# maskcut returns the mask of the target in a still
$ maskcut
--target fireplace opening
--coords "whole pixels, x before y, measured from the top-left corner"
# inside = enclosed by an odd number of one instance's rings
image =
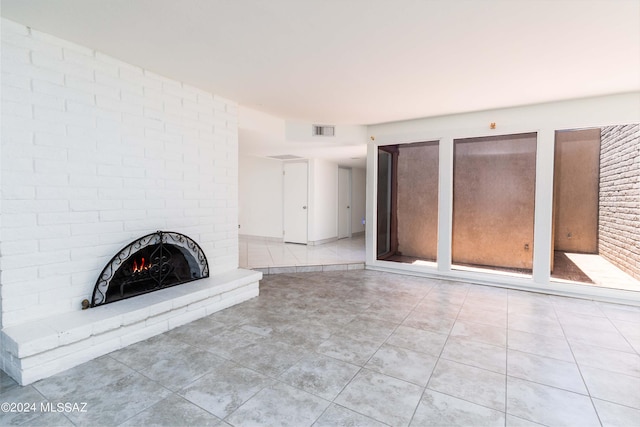
[[[95,285],[91,302],[91,307],[102,305],[165,288],[185,283],[210,276],[206,256],[197,243],[187,236],[179,233],[158,231],[135,240],[119,251],[104,268]]]

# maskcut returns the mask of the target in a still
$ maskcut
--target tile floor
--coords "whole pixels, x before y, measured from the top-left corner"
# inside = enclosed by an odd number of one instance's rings
[[[360,269],[364,267],[365,257],[365,242],[364,235],[352,238],[342,239],[317,246],[265,241],[248,238],[240,238],[239,245],[239,267],[263,271],[267,274],[298,272],[324,271],[354,269]]]
[[[259,297],[22,388],[4,375],[0,376],[0,402],[34,403],[37,411],[25,413],[0,413],[0,425],[70,425],[131,426],[143,425],[198,426],[368,426],[485,425],[508,426],[560,425],[589,426],[637,426],[640,422],[640,308],[371,271],[350,271],[270,275],[263,278]],[[39,412],[41,402],[86,404],[85,412]]]

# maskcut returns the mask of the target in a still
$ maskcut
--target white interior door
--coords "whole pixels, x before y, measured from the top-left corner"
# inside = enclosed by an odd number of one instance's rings
[[[292,163],[284,163],[284,207],[283,211],[284,221],[284,242],[307,244],[308,216],[308,164],[305,162],[294,162]]]
[[[352,236],[351,235],[351,169],[339,168],[338,185],[338,238],[344,238]]]

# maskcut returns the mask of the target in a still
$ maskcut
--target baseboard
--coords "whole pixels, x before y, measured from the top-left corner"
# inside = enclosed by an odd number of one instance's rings
[[[283,238],[265,236],[247,235],[243,234],[239,234],[238,237],[243,240],[255,241],[266,242],[283,243]]]
[[[336,241],[339,239],[336,237],[331,237],[331,238],[314,241],[308,241],[306,244],[311,246],[320,245]]]

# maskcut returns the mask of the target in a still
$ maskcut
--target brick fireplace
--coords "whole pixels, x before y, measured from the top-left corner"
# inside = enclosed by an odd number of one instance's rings
[[[91,301],[83,300],[83,308],[94,307],[130,298],[174,286],[209,277],[209,270],[207,258],[202,249],[193,239],[180,233],[163,231],[159,231],[141,237],[128,244],[115,255],[104,268],[99,275],[92,293]]]
[[[237,105],[231,101],[2,18],[2,113],[0,227],[0,320],[2,347],[0,366],[23,385],[257,295],[260,274],[238,269],[237,211]],[[90,299],[99,274],[112,257],[129,242],[157,230],[171,230],[190,236],[202,249],[208,260],[209,278],[83,311],[82,300]]]

